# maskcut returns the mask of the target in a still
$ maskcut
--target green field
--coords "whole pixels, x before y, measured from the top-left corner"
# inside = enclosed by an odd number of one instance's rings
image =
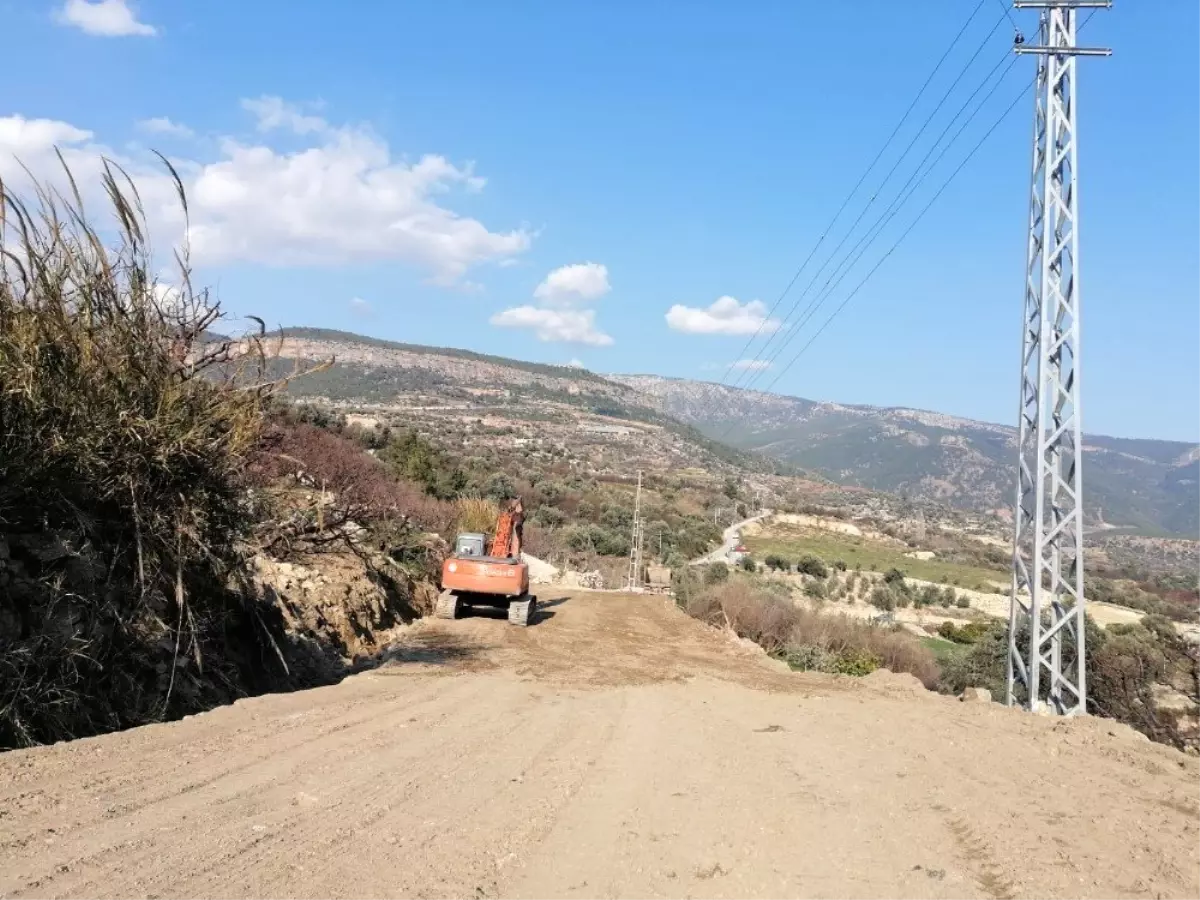
[[[951,659],[962,655],[970,648],[966,645],[957,644],[937,637],[919,638],[921,644],[931,651],[939,664],[943,664]]]
[[[996,582],[1003,581],[1007,573],[981,567],[942,561],[937,559],[921,560],[905,556],[905,549],[866,538],[804,526],[771,525],[756,535],[746,536],[742,542],[760,562],[769,554],[777,554],[794,563],[801,555],[812,554],[829,563],[841,559],[852,569],[880,572],[895,568],[912,578],[980,591],[996,591]]]

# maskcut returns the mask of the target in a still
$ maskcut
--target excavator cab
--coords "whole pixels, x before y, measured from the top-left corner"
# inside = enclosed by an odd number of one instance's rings
[[[465,533],[457,536],[455,546],[454,555],[464,557],[481,557],[485,555],[486,541],[486,535],[479,533]]]
[[[528,626],[536,610],[536,598],[529,593],[528,566],[518,558],[511,556],[514,523],[512,514],[505,512],[500,517],[489,546],[485,535],[480,533],[463,533],[456,537],[454,553],[442,563],[441,590],[434,613],[438,618],[457,619],[467,607],[480,606],[507,609],[509,624]]]

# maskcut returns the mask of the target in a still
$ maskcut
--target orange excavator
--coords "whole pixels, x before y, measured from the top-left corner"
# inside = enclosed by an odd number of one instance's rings
[[[457,619],[467,607],[484,606],[507,609],[509,624],[528,626],[534,616],[537,598],[529,593],[528,566],[520,559],[518,523],[521,515],[519,503],[499,515],[490,544],[483,533],[465,533],[457,535],[453,554],[443,562],[441,578],[442,590],[437,600],[435,612],[436,618]]]

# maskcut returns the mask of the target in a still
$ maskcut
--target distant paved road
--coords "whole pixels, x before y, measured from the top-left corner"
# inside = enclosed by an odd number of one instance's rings
[[[707,564],[715,562],[727,562],[729,553],[739,544],[741,530],[750,524],[758,521],[770,515],[772,510],[764,510],[754,516],[736,523],[726,528],[723,534],[723,544],[715,550],[696,559],[692,560],[691,565]]]

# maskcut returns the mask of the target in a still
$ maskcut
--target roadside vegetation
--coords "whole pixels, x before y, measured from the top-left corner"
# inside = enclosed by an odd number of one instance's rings
[[[693,617],[715,627],[725,628],[760,645],[764,650],[798,670],[862,676],[881,668],[915,675],[927,688],[936,689],[940,672],[934,654],[915,637],[895,626],[875,624],[841,615],[826,614],[797,606],[787,590],[772,582],[741,574],[722,576],[716,567],[701,575],[694,567],[679,575],[675,585],[677,604]]]
[[[227,696],[225,685],[248,683],[251,665],[272,643],[269,624],[227,584],[239,562],[238,544],[251,536],[256,520],[244,494],[248,457],[261,437],[266,407],[279,385],[260,378],[264,349],[256,336],[239,345],[205,340],[221,313],[207,293],[192,291],[185,256],[173,288],[156,285],[141,210],[122,173],[108,169],[103,178],[117,229],[112,249],[84,216],[81,200],[42,189],[29,206],[5,184],[0,191],[3,255],[0,277],[0,603],[0,748],[50,741],[182,714]]]

